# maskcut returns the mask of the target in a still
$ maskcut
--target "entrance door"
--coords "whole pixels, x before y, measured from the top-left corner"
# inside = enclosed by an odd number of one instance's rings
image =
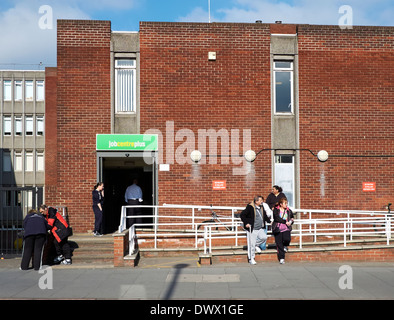
[[[103,233],[111,233],[117,230],[120,222],[121,207],[128,204],[125,201],[125,192],[128,186],[132,184],[135,177],[138,181],[138,185],[141,187],[143,194],[143,200],[142,205],[152,205],[156,204],[155,160],[151,164],[147,164],[139,152],[131,153],[100,153],[98,156],[98,164],[99,168],[98,173],[99,180],[104,182],[105,189],[103,223]],[[153,210],[149,208],[143,208],[142,215],[152,215]],[[142,221],[147,224],[152,222],[152,218],[147,218]]]
[[[275,167],[274,171],[275,175],[274,184],[279,186],[283,189],[283,193],[285,194],[288,201],[288,205],[294,209],[295,204],[295,200],[294,195],[295,197],[294,168],[294,155],[275,155]]]

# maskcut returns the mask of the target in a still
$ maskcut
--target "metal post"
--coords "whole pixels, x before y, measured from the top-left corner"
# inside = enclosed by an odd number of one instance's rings
[[[346,231],[347,225],[346,227],[347,223],[348,222],[344,222],[344,247],[346,247]]]
[[[158,222],[157,207],[156,205],[154,209],[155,215],[154,232],[154,248],[157,249],[157,230]]]

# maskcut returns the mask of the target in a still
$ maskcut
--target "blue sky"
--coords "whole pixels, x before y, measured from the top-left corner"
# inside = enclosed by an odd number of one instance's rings
[[[208,0],[0,0],[0,69],[29,69],[36,68],[41,61],[44,66],[56,66],[56,19],[88,19],[111,20],[113,31],[139,31],[139,21],[200,22],[208,22]],[[261,19],[265,23],[272,23],[278,20],[288,23],[323,24],[337,25],[341,15],[339,8],[344,5],[351,6],[354,25],[394,26],[394,0],[388,0],[216,0],[210,0],[211,22],[254,22]],[[38,24],[49,11],[38,11],[44,5],[51,7],[52,29],[44,29]],[[46,26],[50,25],[49,20],[45,20]]]

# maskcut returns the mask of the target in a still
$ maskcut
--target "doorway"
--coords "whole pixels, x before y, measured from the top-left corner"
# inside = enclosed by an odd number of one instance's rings
[[[103,230],[104,234],[115,232],[118,228],[120,222],[121,210],[122,206],[127,205],[125,201],[125,192],[128,186],[132,184],[135,177],[138,181],[138,185],[141,187],[143,195],[143,201],[141,205],[156,205],[156,174],[155,159],[152,155],[152,164],[147,164],[139,152],[131,153],[108,154],[102,153],[98,155],[98,180],[104,182],[105,194],[103,221]],[[153,216],[153,209],[149,208],[142,208],[142,214]],[[144,218],[142,223],[152,223],[153,218]]]

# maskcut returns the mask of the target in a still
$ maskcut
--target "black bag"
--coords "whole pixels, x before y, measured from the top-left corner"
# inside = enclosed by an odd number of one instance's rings
[[[280,232],[278,223],[275,221],[272,223],[272,234],[275,235],[279,234]]]

